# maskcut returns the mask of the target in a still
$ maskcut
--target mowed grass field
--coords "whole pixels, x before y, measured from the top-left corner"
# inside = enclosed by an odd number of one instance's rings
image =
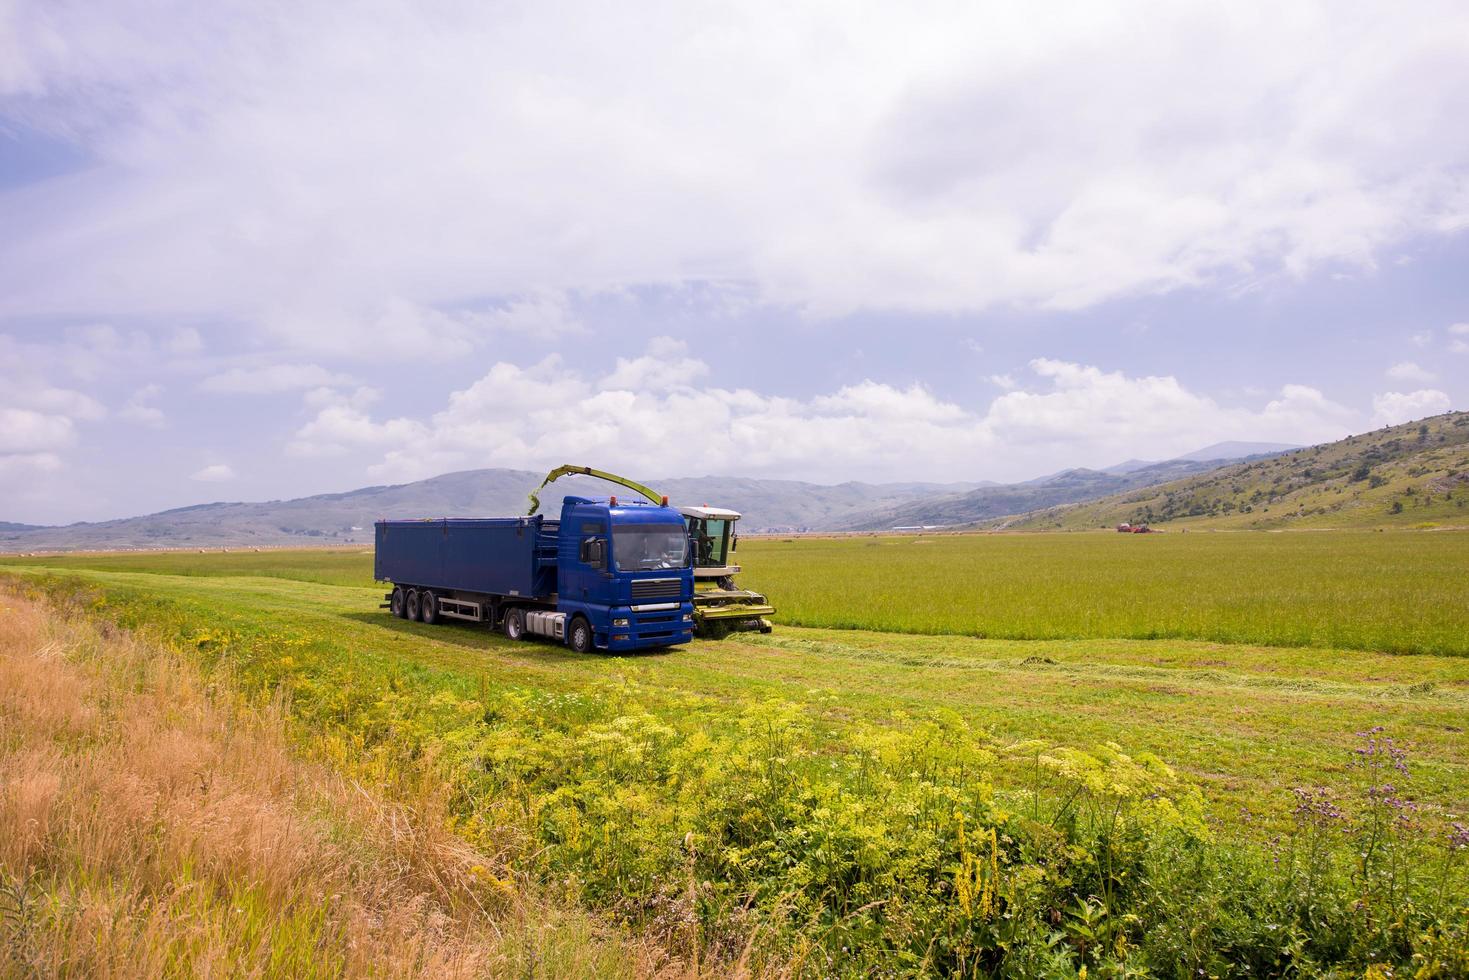
[[[1365,791],[1383,776],[1361,769],[1362,733],[1378,728],[1408,753],[1411,774],[1392,775],[1397,796],[1412,801],[1418,859],[1453,886],[1420,880],[1429,895],[1453,894],[1462,863],[1435,850],[1469,809],[1469,533],[1083,534],[745,540],[739,549],[747,584],[767,591],[780,611],[775,632],[632,656],[579,656],[551,643],[513,643],[469,624],[426,626],[389,617],[364,550],[103,555],[0,560],[0,575],[70,601],[70,608],[155,635],[267,694],[284,690],[312,745],[365,781],[431,761],[454,788],[455,827],[479,848],[524,854],[522,871],[565,887],[568,897],[655,931],[703,923],[679,948],[736,957],[753,927],[781,962],[851,951],[854,976],[885,967],[906,948],[907,972],[970,970],[992,948],[1044,948],[1047,938],[1003,938],[1001,917],[954,882],[984,879],[967,844],[981,825],[1006,830],[1014,868],[1041,882],[1033,926],[1079,914],[1051,895],[1089,895],[1135,924],[1109,957],[1125,959],[1127,942],[1158,945],[1133,962],[1168,963],[1180,941],[1196,944],[1200,965],[1224,977],[1218,955],[1270,972],[1379,954],[1342,952],[1366,926],[1342,913],[1253,906],[1296,901],[1301,881],[1264,885],[1282,866],[1278,840],[1312,840],[1330,808],[1303,810],[1297,788],[1370,807],[1332,831],[1338,871],[1307,870],[1308,896],[1335,880],[1340,910],[1359,908],[1373,869],[1351,871],[1354,842],[1385,806]],[[1258,951],[1219,953],[1242,922],[1259,924]],[[1066,859],[1038,857],[1057,828],[1071,826]],[[1438,939],[1382,938],[1388,960]],[[1221,939],[1170,938],[1169,929],[1198,930],[1214,914]],[[1069,964],[1103,963],[1088,940],[1076,940]],[[1197,860],[1186,881],[1160,882],[1167,869]],[[1119,844],[1117,813],[1139,838]],[[1078,831],[1074,799],[1091,801]],[[1133,766],[1155,755],[1173,770]],[[1277,924],[1307,946],[1275,940]]]
[[[750,586],[770,592],[786,621],[812,626],[1021,639],[1104,638],[1188,638],[1234,643],[1469,654],[1469,532],[1334,532],[1121,534],[1112,532],[758,540],[741,543]]]
[[[770,594],[785,625],[1006,639],[1197,639],[1225,643],[1469,655],[1469,531],[1315,531],[1311,532],[1210,532],[1127,535],[1110,533],[879,536],[836,538],[745,538],[737,555],[746,570],[740,583]],[[372,585],[371,550],[340,550],[141,553],[0,559],[0,563],[200,576],[262,576],[333,585]]]
[[[469,626],[428,627],[393,620],[377,607],[383,591],[372,583],[372,552],[363,549],[210,553],[177,552],[3,559],[13,568],[72,570],[101,586],[168,600],[197,618],[239,629],[332,634],[354,655],[392,656],[473,676],[489,671],[504,680],[563,690],[621,674],[669,690],[733,698],[760,693],[795,698],[817,691],[838,714],[880,718],[896,710],[952,709],[1009,739],[1041,737],[1076,743],[1116,738],[1179,764],[1209,785],[1217,813],[1276,809],[1266,789],[1333,767],[1356,731],[1381,723],[1416,741],[1442,801],[1469,808],[1469,532],[1340,533],[1168,535],[1052,534],[744,540],[739,551],[747,585],[767,591],[781,612],[774,635],[704,643],[649,658],[584,660],[553,647],[517,646]]]

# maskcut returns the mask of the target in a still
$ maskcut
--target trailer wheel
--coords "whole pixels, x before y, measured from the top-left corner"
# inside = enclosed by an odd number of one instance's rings
[[[390,611],[392,615],[398,618],[405,618],[406,614],[405,606],[406,602],[404,591],[401,587],[395,586],[390,597]]]
[[[573,619],[568,634],[568,645],[575,653],[590,653],[594,648],[594,636],[591,625],[585,618],[579,616]]]
[[[405,610],[406,612],[406,618],[411,621],[417,621],[420,616],[420,595],[417,589],[408,591]]]
[[[425,624],[434,625],[439,621],[439,609],[437,600],[432,592],[426,591],[420,593],[420,618]]]
[[[512,608],[505,613],[503,620],[503,630],[506,637],[513,641],[518,641],[523,639],[525,635],[525,624],[524,611],[518,608]]]

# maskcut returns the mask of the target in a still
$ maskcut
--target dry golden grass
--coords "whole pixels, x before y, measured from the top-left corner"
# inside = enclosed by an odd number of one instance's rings
[[[188,662],[158,646],[73,621],[41,602],[0,591],[0,977],[319,976],[686,976],[699,972],[640,942],[595,925],[587,916],[529,896],[494,857],[476,852],[446,829],[443,795],[429,777],[390,800],[292,752],[281,705],[260,709],[239,698],[226,683],[210,683]]]

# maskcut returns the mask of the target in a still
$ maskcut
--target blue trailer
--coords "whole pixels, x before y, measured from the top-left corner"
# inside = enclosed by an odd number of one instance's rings
[[[573,496],[565,499],[559,521],[541,515],[507,518],[379,521],[376,525],[375,578],[394,585],[384,604],[396,616],[432,624],[447,618],[476,622],[500,629],[512,640],[537,635],[559,640],[578,651],[642,649],[690,642],[693,629],[693,578],[688,537],[682,515],[668,506]]]

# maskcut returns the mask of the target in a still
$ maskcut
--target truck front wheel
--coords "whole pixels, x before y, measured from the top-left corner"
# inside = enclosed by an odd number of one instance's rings
[[[592,651],[594,647],[594,637],[591,625],[586,619],[578,616],[572,621],[568,635],[568,645],[576,653],[587,653]]]
[[[518,641],[524,638],[525,632],[525,621],[523,609],[513,608],[505,613],[503,620],[503,630],[506,637],[511,640]]]

